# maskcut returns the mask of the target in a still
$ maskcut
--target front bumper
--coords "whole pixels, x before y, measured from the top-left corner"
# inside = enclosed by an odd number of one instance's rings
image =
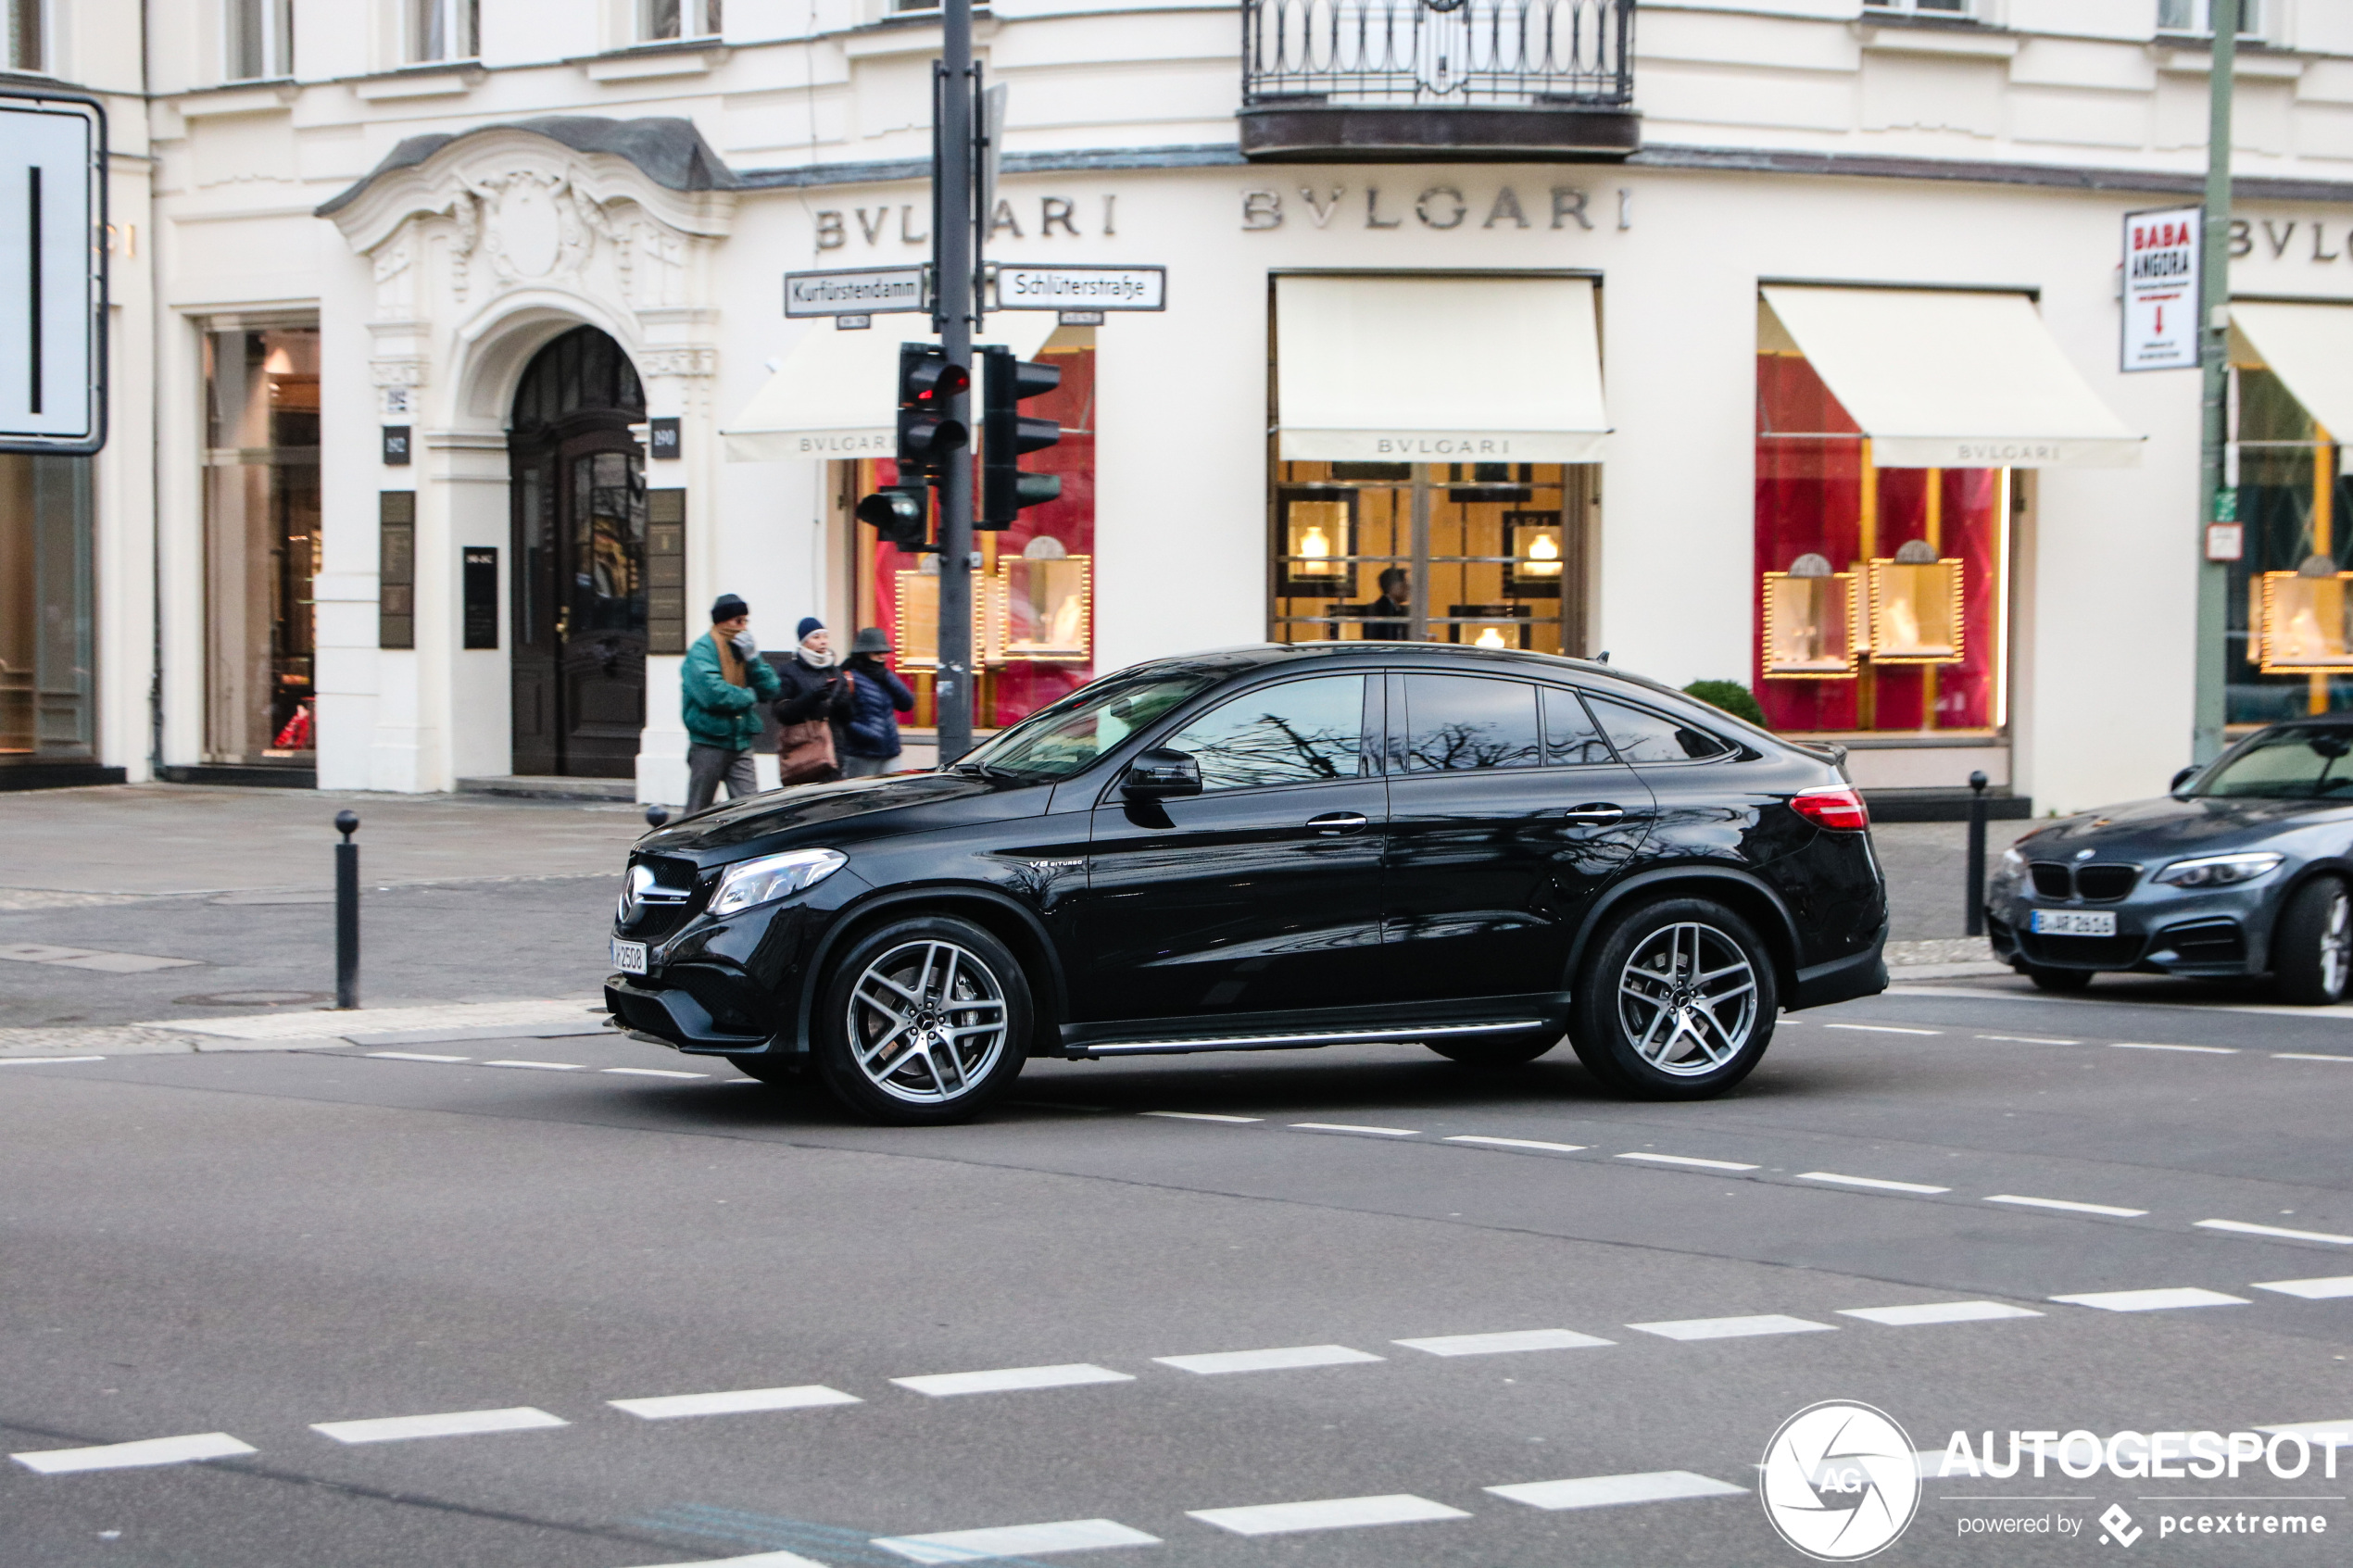
[[[622,1027],[690,1053],[758,1054],[769,1047],[772,1034],[745,1010],[759,1000],[747,983],[713,971],[710,979],[674,970],[663,977],[671,984],[649,985],[637,978],[617,973],[609,976],[604,986],[606,1005]],[[740,985],[740,995],[728,995]]]
[[[1987,902],[1988,932],[1996,959],[2016,966],[2224,977],[2257,975],[2268,972],[2269,906],[2274,890],[2184,894],[2146,884],[2118,904],[2063,904],[1998,890]],[[2030,927],[2035,909],[2108,909],[2117,914],[2117,931],[2114,936],[2068,936],[2035,934]]]

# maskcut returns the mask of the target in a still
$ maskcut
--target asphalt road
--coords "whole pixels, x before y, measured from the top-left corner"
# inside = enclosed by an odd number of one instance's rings
[[[1750,1084],[1721,1101],[1670,1108],[1602,1098],[1566,1050],[1521,1071],[1479,1075],[1411,1048],[1034,1065],[1001,1114],[962,1129],[890,1131],[848,1123],[824,1100],[615,1036],[25,1063],[0,1068],[0,1530],[9,1567],[626,1568],[744,1558],[765,1568],[975,1560],[1151,1564],[1581,1565],[1796,1563],[1758,1507],[1756,1461],[1782,1421],[1818,1399],[1866,1400],[1937,1450],[1953,1434],[2353,1425],[2353,1184],[2343,1110],[2353,1088],[2353,1010],[2272,1011],[2255,993],[2105,981],[2083,998],[2046,999],[1998,979],[1919,988],[1791,1019]],[[2288,1481],[2255,1466],[2233,1481],[1931,1478],[1889,1563],[2336,1562],[2353,1522],[2352,1447]],[[2323,1518],[2322,1537],[2161,1537],[2160,1514]],[[1852,1314],[1959,1301],[1999,1315],[1903,1324]],[[2073,1521],[2075,1535],[1964,1536],[1966,1520]],[[887,1547],[880,1539],[1051,1524],[1059,1529]],[[2099,1539],[2111,1503],[2135,1516],[2130,1558]],[[158,1438],[202,1439],[164,1454],[73,1451]]]

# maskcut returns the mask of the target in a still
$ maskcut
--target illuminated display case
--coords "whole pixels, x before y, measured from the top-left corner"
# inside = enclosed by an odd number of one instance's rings
[[[1560,512],[1512,510],[1503,514],[1506,547],[1511,558],[1506,583],[1507,591],[1516,596],[1530,598],[1559,598],[1566,566],[1564,524]]]
[[[1527,605],[1509,603],[1487,604],[1454,604],[1448,606],[1448,641],[1492,649],[1530,647],[1530,609]]]
[[[1353,592],[1357,536],[1358,493],[1353,489],[1285,487],[1278,492],[1283,528],[1280,593],[1283,596],[1344,598]]]
[[[1869,563],[1869,633],[1867,652],[1876,664],[1957,664],[1964,661],[1963,561],[1957,558],[1939,558],[1926,541],[1915,540],[1901,546],[1894,558],[1873,558]]]
[[[1787,572],[1765,571],[1761,589],[1765,631],[1764,675],[1773,679],[1850,679],[1856,676],[1866,638],[1856,579],[1853,572],[1834,572],[1824,556],[1811,553],[1798,557]]]
[[[938,574],[934,571],[903,570],[893,572],[898,645],[894,655],[897,667],[902,670],[932,671],[937,669]],[[972,604],[975,609],[973,655],[977,664],[992,660],[996,630],[1001,623],[1000,617],[987,612],[992,595],[986,580],[975,571],[972,574]]]
[[[1052,662],[1087,662],[1091,657],[1091,558],[1087,556],[1035,556],[1000,557],[988,608],[990,660],[1022,659]]]
[[[2263,674],[2327,673],[2353,671],[2353,625],[2348,625],[2348,609],[2353,604],[2346,587],[2353,572],[2338,572],[2332,558],[2315,554],[2295,571],[2264,572],[2255,581],[2250,654]]]

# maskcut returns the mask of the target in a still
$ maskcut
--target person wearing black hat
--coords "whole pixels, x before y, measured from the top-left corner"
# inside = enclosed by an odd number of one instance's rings
[[[913,710],[914,694],[883,661],[891,650],[887,635],[877,626],[859,629],[845,668],[854,683],[850,714],[845,727],[841,765],[847,777],[872,776],[887,772],[902,749],[897,715]]]
[[[824,782],[841,776],[847,724],[851,710],[852,687],[829,643],[829,634],[819,617],[804,616],[795,628],[799,645],[779,671],[782,695],[771,708],[780,730],[779,751],[780,777],[785,784]]]
[[[685,659],[681,683],[683,721],[689,736],[687,811],[698,811],[711,804],[723,780],[732,800],[758,792],[752,747],[761,731],[758,706],[779,694],[782,685],[774,669],[759,656],[757,643],[748,629],[748,605],[738,596],[724,594],[711,606],[711,631],[693,643]]]

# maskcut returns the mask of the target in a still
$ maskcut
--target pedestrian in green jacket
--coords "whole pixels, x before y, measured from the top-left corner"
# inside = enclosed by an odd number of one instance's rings
[[[760,704],[777,696],[782,685],[773,667],[759,657],[757,642],[748,629],[749,607],[738,596],[724,594],[711,607],[712,630],[693,644],[685,659],[681,683],[683,722],[689,735],[687,811],[698,811],[711,804],[723,779],[732,800],[758,792],[752,746],[761,734]]]

